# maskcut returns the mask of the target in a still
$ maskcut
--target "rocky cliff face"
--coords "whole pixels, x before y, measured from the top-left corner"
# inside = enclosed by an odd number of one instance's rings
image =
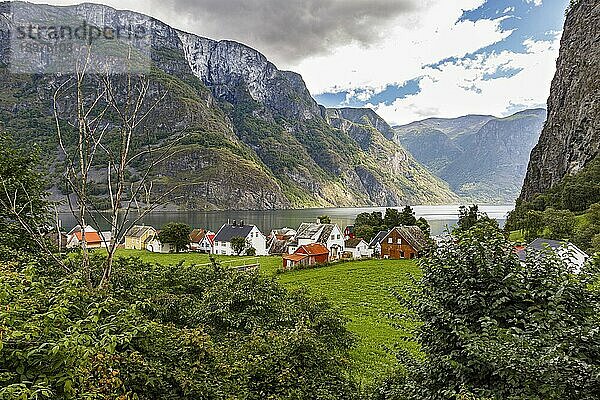
[[[159,21],[140,14],[95,4],[60,7],[19,3],[0,3],[1,12],[8,18],[0,21],[0,27],[4,31],[3,21],[10,20],[11,5],[15,4],[34,15],[44,15],[52,21],[87,21],[90,25],[114,27],[138,22],[151,30],[151,66],[152,92],[168,89],[169,97],[155,109],[144,129],[144,138],[153,137],[152,145],[158,147],[183,134],[190,136],[179,147],[179,157],[160,164],[154,176],[157,190],[164,192],[174,185],[181,186],[171,199],[176,207],[196,209],[265,209],[316,206],[396,205],[406,203],[441,203],[455,200],[456,196],[447,186],[417,162],[398,144],[392,142],[390,127],[371,110],[343,110],[337,118],[328,118],[326,110],[315,103],[299,74],[278,70],[264,55],[245,45],[230,41],[216,41],[177,30]],[[0,125],[27,144],[43,142],[50,166],[58,165],[51,113],[51,94],[64,76],[10,75],[5,56],[0,62],[0,84],[7,89],[0,98]],[[0,37],[0,54],[6,55],[7,37]],[[65,99],[61,109],[66,112],[74,106]]]
[[[600,152],[600,3],[595,0],[580,0],[574,4],[568,12],[565,24],[557,66],[557,70],[551,86],[551,92],[548,102],[548,117],[539,141],[532,151],[527,173],[521,194],[522,199],[529,200],[539,193],[546,191],[562,180],[565,176],[576,173],[597,157]]]

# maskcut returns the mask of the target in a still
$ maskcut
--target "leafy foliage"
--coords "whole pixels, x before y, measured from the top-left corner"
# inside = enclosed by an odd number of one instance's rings
[[[248,243],[244,237],[232,237],[230,241],[232,248],[237,255],[241,255],[248,246]]]
[[[319,222],[322,224],[330,224],[331,222],[331,218],[327,215],[322,215],[318,217]]]
[[[445,243],[422,262],[423,276],[414,295],[403,300],[412,304],[419,320],[423,321],[419,338],[424,354],[423,360],[404,358],[405,366],[379,392],[380,398],[399,399],[439,399],[462,398],[513,399],[594,399],[600,397],[600,333],[597,328],[600,321],[600,292],[592,287],[599,282],[598,266],[590,266],[579,274],[574,274],[574,267],[547,253],[539,254],[522,264],[513,252],[512,245],[495,225],[484,220],[475,224],[471,229],[455,231],[455,240]]]
[[[348,378],[347,352],[353,340],[344,327],[345,321],[324,302],[310,299],[301,292],[289,292],[274,282],[257,274],[240,273],[215,266],[205,268],[179,265],[165,266],[146,263],[134,258],[118,258],[115,264],[112,286],[108,292],[87,289],[79,274],[65,275],[42,260],[24,265],[5,263],[0,266],[0,366],[0,398],[49,399],[215,399],[238,398],[353,399],[356,389]]]
[[[167,224],[163,227],[159,233],[159,240],[163,243],[170,244],[174,246],[177,252],[186,249],[190,242],[189,236],[192,230],[190,226],[184,223],[179,223],[173,222]]]
[[[363,213],[358,214],[354,221],[355,236],[370,240],[380,231],[393,229],[391,228],[402,225],[411,226],[418,226],[425,234],[430,235],[430,227],[428,222],[422,217],[417,220],[414,214],[414,210],[409,206],[405,206],[400,213],[397,209],[387,208],[384,217],[381,212]]]
[[[5,134],[0,134],[0,242],[2,249],[0,253],[4,253],[9,248],[35,253],[37,249],[17,219],[17,212],[24,223],[31,226],[36,226],[43,223],[48,205],[45,199],[45,190],[42,176],[39,169],[38,156],[36,149],[22,150],[16,145],[11,137]]]

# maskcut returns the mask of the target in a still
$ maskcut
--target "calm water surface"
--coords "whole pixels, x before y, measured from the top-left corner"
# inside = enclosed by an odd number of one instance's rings
[[[315,221],[318,216],[327,215],[331,218],[332,222],[338,224],[342,228],[353,223],[356,216],[360,213],[378,211],[385,213],[385,208],[371,207],[363,208],[329,208],[290,210],[251,211],[225,211],[209,212],[187,211],[159,211],[149,214],[143,219],[143,223],[158,228],[169,222],[184,222],[193,227],[210,229],[214,231],[218,230],[223,223],[235,220],[258,226],[263,233],[267,234],[274,228],[288,227],[296,228],[303,222]],[[422,217],[428,220],[431,226],[432,234],[436,235],[442,233],[446,228],[456,224],[458,217],[459,205],[442,205],[440,206],[413,206],[417,218]],[[495,205],[493,206],[479,206],[480,211],[487,213],[489,217],[497,219],[502,227],[505,222],[507,213],[513,209],[515,205]],[[69,229],[77,223],[71,214],[62,214],[61,218],[65,228]],[[97,218],[98,224],[97,229],[104,230],[108,229],[108,224],[102,222],[101,218]]]

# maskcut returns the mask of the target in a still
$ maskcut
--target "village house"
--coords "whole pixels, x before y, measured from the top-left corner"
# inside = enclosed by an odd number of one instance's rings
[[[541,252],[551,252],[557,255],[560,259],[569,264],[574,266],[575,272],[580,272],[583,267],[589,258],[589,255],[570,242],[553,240],[540,238],[537,238],[527,246],[517,248],[516,252],[521,262],[525,262],[530,255]]]
[[[285,227],[287,228],[276,229],[272,230],[268,237],[267,246],[268,254],[273,255],[279,255],[287,253],[287,249],[288,245],[292,242],[297,233],[294,229]]]
[[[344,239],[343,234],[339,227],[335,224],[307,223],[302,223],[299,227],[295,237],[288,247],[288,253],[292,254],[301,246],[315,243],[319,243],[325,246],[329,252],[329,260],[337,260],[343,255],[344,249]]]
[[[156,236],[157,232],[152,226],[138,225],[133,225],[127,232],[125,236],[125,249],[140,250],[146,249],[147,245],[150,240]]]
[[[352,239],[347,239],[345,242],[345,252],[351,256],[351,258],[358,259],[365,258],[369,258],[373,256],[373,249],[369,248],[369,244],[361,238],[356,238]]]
[[[317,243],[308,244],[298,247],[293,254],[285,254],[282,256],[283,264],[282,266],[284,270],[291,269],[299,265],[308,266],[319,264],[324,264],[328,262],[330,252],[323,244]]]
[[[173,246],[169,243],[162,243],[159,238],[160,231],[155,231],[157,232],[146,241],[146,250],[155,253],[168,253],[175,252],[175,246]]]
[[[348,225],[344,230],[344,238],[347,239],[355,239],[354,226],[355,225]]]
[[[84,228],[85,236],[82,232],[81,226],[77,225],[67,233],[66,248],[72,248],[81,247],[84,235],[85,237],[86,247],[91,249],[107,247],[110,245],[110,232],[99,232],[92,227],[88,225]]]
[[[412,259],[420,256],[426,248],[428,244],[428,239],[418,226],[400,226],[392,229],[385,236],[381,242],[381,258],[398,259]]]
[[[263,256],[267,255],[266,238],[255,225],[245,225],[243,220],[238,223],[233,220],[233,224],[224,224],[215,235],[214,240],[213,254],[226,255],[237,255],[231,244],[231,240],[236,237],[240,237],[246,239],[247,247],[242,253],[243,254],[250,248],[254,248],[256,256]]]
[[[368,247],[372,250],[372,257],[377,257],[377,258],[381,256],[381,244],[382,242],[389,232],[390,231],[379,231],[371,240],[369,243]]]
[[[189,247],[191,251],[206,253],[212,253],[213,247],[213,240],[216,234],[213,232],[203,229],[194,229],[190,234],[190,243]]]

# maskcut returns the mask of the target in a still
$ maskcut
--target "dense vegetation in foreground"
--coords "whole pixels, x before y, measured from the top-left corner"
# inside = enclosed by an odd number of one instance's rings
[[[258,274],[239,273],[219,267],[162,266],[143,262],[139,259],[119,258],[115,265],[113,281],[108,292],[88,288],[80,272],[63,273],[44,260],[2,263],[0,285],[0,324],[2,332],[0,399],[32,398],[67,399],[101,398],[112,399],[197,399],[234,398],[257,399],[271,398],[326,399],[352,398],[359,392],[349,377],[348,351],[354,340],[345,327],[345,320],[324,301],[314,300],[300,292],[291,292]]]
[[[347,321],[347,328],[356,337],[355,346],[350,351],[351,371],[353,378],[363,386],[371,385],[383,376],[389,374],[398,363],[394,353],[398,349],[407,349],[412,355],[416,353],[417,346],[414,335],[415,324],[411,321],[399,323],[391,315],[406,313],[406,308],[396,300],[395,294],[404,290],[414,279],[420,277],[420,269],[414,260],[371,260],[344,262],[326,267],[278,274],[277,271],[281,264],[281,257],[260,257],[260,273],[268,277],[275,277],[277,281],[285,287],[292,290],[306,290],[310,295],[329,300],[333,308],[340,312]],[[135,250],[119,250],[118,255],[128,257],[137,256],[143,261],[168,265],[182,264],[187,265],[209,263],[209,255],[197,253],[161,254]],[[239,264],[240,257],[216,256],[223,266],[230,262],[234,265]]]
[[[288,289],[264,274],[236,272],[213,263],[202,266],[178,264],[166,266],[128,257],[117,258],[107,285],[96,285],[105,266],[102,254],[96,254],[84,264],[79,256],[65,258],[55,253],[42,253],[35,239],[20,228],[20,222],[35,223],[45,208],[39,189],[39,178],[30,170],[27,158],[17,157],[23,168],[12,167],[10,160],[0,159],[0,179],[10,197],[0,193],[0,334],[0,399],[11,399],[384,399],[388,400],[453,399],[551,399],[600,399],[600,301],[599,282],[600,256],[575,274],[574,267],[551,253],[541,253],[522,264],[497,224],[479,213],[476,207],[464,210],[452,239],[436,247],[421,262],[422,276],[413,281],[392,276],[387,282],[370,273],[386,264],[377,260],[356,269],[343,268],[343,264],[310,271],[298,271],[278,277],[288,287],[309,286],[313,294]],[[396,370],[370,387],[361,386],[355,379],[356,367],[351,361],[385,358],[364,346],[352,348],[357,339],[347,328],[380,331],[387,342],[408,340],[394,349],[400,361]],[[312,296],[327,294],[351,316],[349,322],[327,302]],[[394,292],[396,299],[381,297],[381,289],[396,281],[401,289]],[[347,282],[362,276],[363,291]],[[10,201],[27,212],[11,215]],[[415,327],[417,343],[409,347]],[[376,320],[387,311],[386,319]]]

